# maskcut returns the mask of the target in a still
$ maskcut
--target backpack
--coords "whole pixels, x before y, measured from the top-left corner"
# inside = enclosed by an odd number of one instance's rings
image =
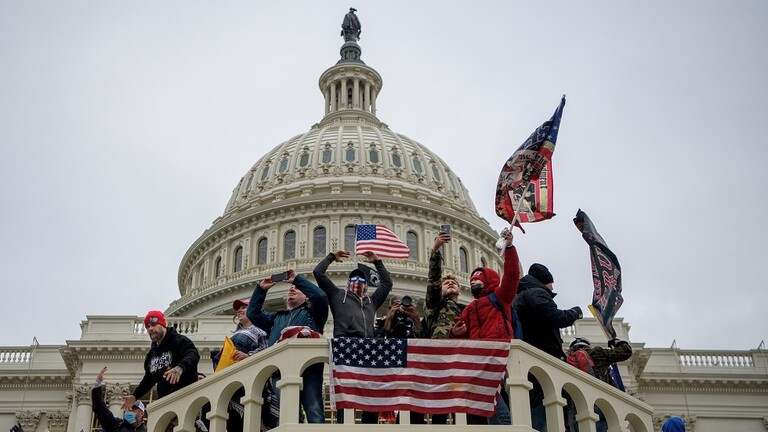
[[[594,362],[591,358],[587,350],[583,349],[579,349],[568,354],[567,358],[567,362],[571,365],[595,377],[594,366]]]

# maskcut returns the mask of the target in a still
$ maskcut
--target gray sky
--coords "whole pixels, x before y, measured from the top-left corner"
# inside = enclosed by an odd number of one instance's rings
[[[625,304],[618,314],[631,324],[631,340],[652,346],[712,349],[753,349],[768,336],[768,294],[762,276],[768,232],[761,220],[768,206],[765,140],[758,125],[766,121],[768,1],[541,2],[372,1],[338,2],[166,1],[162,2],[32,1],[0,0],[0,288],[4,296],[0,345],[29,345],[34,335],[45,345],[80,338],[79,322],[92,314],[142,315],[149,309],[163,309],[178,296],[177,266],[188,247],[222,212],[234,186],[257,159],[281,142],[306,131],[323,116],[323,102],[316,81],[338,58],[340,23],[349,6],[356,6],[362,25],[363,60],[382,74],[385,84],[378,100],[378,117],[396,131],[422,143],[441,156],[466,184],[480,213],[499,231],[506,224],[492,212],[496,180],[502,164],[535,128],[550,117],[563,93],[568,97],[554,160],[556,218],[517,231],[516,240],[524,266],[539,261],[551,267],[560,307],[586,306],[592,296],[588,249],[571,220],[579,207],[586,211],[622,263]]]

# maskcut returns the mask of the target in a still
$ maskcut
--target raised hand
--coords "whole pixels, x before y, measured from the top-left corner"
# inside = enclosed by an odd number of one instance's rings
[[[350,251],[340,250],[338,251],[332,252],[335,257],[335,262],[343,262],[343,259],[348,258],[350,255]]]
[[[378,256],[373,252],[371,251],[367,251],[359,254],[357,255],[363,255],[365,258],[365,262],[373,263],[374,262],[379,260]]]

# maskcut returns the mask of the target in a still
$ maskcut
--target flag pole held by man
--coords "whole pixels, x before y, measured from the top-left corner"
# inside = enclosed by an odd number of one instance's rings
[[[552,218],[555,214],[553,210],[553,191],[552,158],[554,152],[562,115],[566,100],[564,94],[559,105],[550,119],[539,126],[505,163],[499,176],[495,200],[495,207],[497,215],[511,224],[521,228],[520,223],[536,222]]]
[[[579,209],[573,221],[578,229],[582,232],[582,236],[589,246],[594,288],[592,303],[589,308],[604,331],[609,340],[615,339],[617,335],[612,323],[614,316],[623,303],[621,280],[621,270],[619,262],[616,256],[608,247],[605,241],[597,231],[594,225],[586,213]]]

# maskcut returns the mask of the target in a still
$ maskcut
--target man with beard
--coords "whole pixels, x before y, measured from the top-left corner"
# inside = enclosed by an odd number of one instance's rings
[[[123,397],[122,410],[129,411],[136,401],[141,398],[157,384],[158,399],[197,381],[198,377],[197,369],[200,356],[193,342],[185,336],[178,333],[173,327],[167,329],[167,323],[164,314],[158,310],[152,310],[147,313],[144,320],[144,325],[152,342],[151,347],[145,358],[144,365],[145,374],[141,381],[132,394]]]

